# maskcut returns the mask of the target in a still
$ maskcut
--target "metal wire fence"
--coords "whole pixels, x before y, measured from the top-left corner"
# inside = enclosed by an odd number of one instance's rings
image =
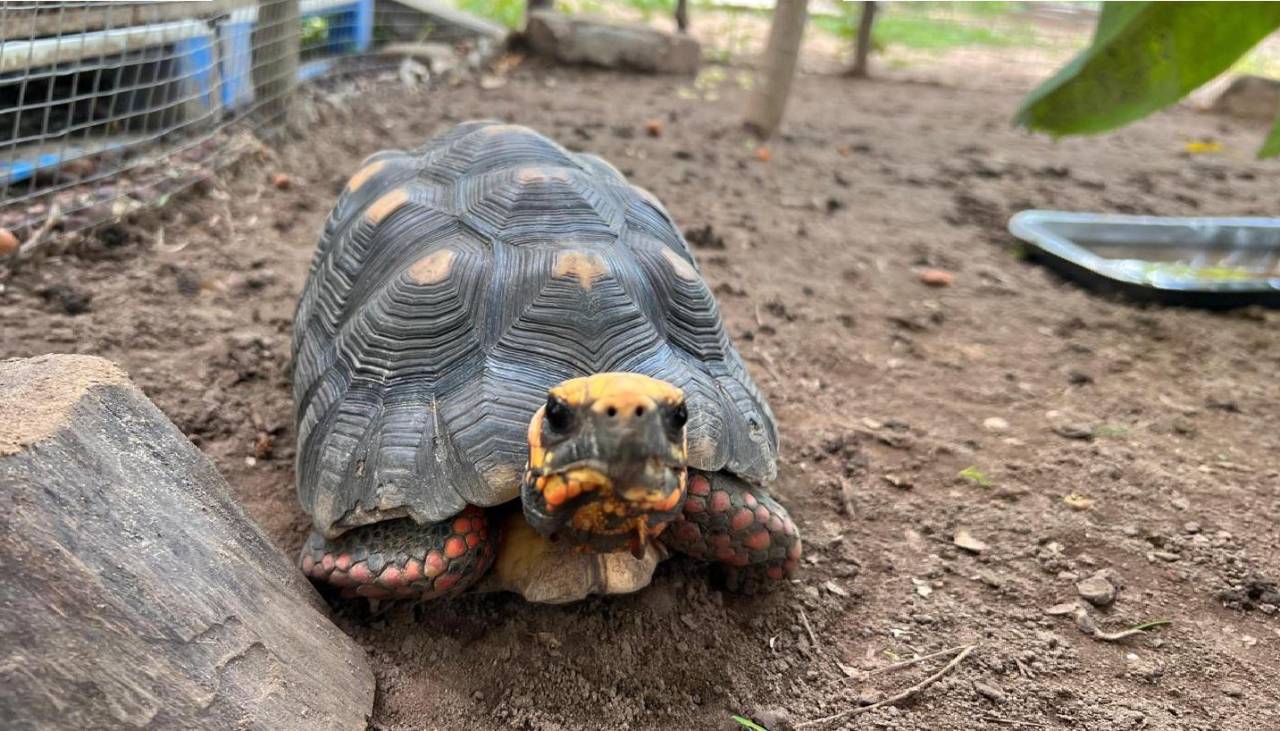
[[[423,40],[442,24],[410,5],[433,6],[425,0],[211,0],[204,2],[134,2],[129,0],[49,2],[0,1],[0,224],[26,253],[53,233],[82,229],[152,204],[212,173],[284,126],[293,90],[299,83],[330,76],[352,58],[366,57],[378,42]]]

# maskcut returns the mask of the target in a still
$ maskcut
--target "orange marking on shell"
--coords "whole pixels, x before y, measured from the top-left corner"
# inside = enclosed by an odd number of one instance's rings
[[[403,189],[397,188],[385,194],[379,198],[367,209],[365,214],[369,221],[376,225],[408,201],[408,193]]]
[[[386,163],[386,160],[379,160],[360,169],[356,174],[351,177],[346,186],[348,191],[355,192],[367,182],[372,177],[382,170]]]
[[[687,281],[696,281],[699,277],[697,272],[691,264],[681,256],[670,249],[664,249],[662,252],[663,257],[667,260],[676,276]]]
[[[601,258],[593,253],[571,250],[566,250],[557,255],[554,272],[556,277],[572,277],[577,279],[584,290],[590,291],[595,279],[601,276],[608,271],[607,266]]]
[[[433,578],[443,573],[447,569],[447,564],[440,552],[433,550],[426,555],[424,562],[424,575],[428,578]]]
[[[435,284],[444,280],[448,275],[456,254],[454,250],[445,248],[433,253],[414,262],[408,269],[408,276],[411,281],[419,285]]]
[[[544,462],[544,451],[541,446],[540,439],[545,406],[536,411],[530,422],[527,433],[527,439],[530,450],[528,462],[529,468],[541,468]],[[541,479],[536,486],[540,492],[542,488]]]
[[[460,557],[466,553],[467,549],[465,541],[461,538],[455,536],[448,539],[445,544],[444,553],[446,557],[451,559]]]

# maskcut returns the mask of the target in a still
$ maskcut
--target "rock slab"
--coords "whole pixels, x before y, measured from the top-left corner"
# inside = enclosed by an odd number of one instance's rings
[[[0,514],[0,669],[0,711],[9,729],[122,728],[177,729],[364,729],[373,704],[374,680],[363,651],[326,618],[322,602],[292,565],[239,509],[213,466],[113,364],[100,358],[67,355],[0,361],[0,492],[6,499]]]
[[[537,11],[530,14],[524,34],[525,41],[533,52],[567,64],[581,64],[653,73],[676,74],[696,74],[700,64],[701,52],[699,43],[689,36],[669,34],[644,26],[622,25],[582,16],[569,16],[550,11]]]

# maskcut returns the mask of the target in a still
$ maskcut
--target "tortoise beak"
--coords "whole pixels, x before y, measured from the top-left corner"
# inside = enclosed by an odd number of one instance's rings
[[[629,550],[641,556],[647,542],[680,514],[685,496],[686,458],[683,394],[665,383],[630,374],[604,374],[586,379],[589,384],[577,389],[553,388],[548,403],[530,425],[530,463],[520,490],[526,519],[542,536],[561,538],[589,550],[604,552]]]

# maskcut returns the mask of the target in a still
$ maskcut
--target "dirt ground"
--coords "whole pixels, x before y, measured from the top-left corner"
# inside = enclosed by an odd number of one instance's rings
[[[1280,729],[1280,363],[1279,312],[1146,309],[1096,298],[1024,260],[1003,226],[1011,213],[1031,207],[1165,214],[1274,215],[1280,163],[1251,160],[1263,131],[1185,110],[1170,111],[1113,136],[1053,142],[1009,127],[1019,95],[899,81],[804,77],[797,84],[784,135],[764,162],[738,130],[744,95],[731,70],[712,101],[679,91],[687,82],[524,66],[497,90],[470,84],[425,93],[372,83],[309,105],[316,120],[308,137],[259,156],[157,212],[103,230],[80,246],[20,271],[0,296],[0,356],[79,351],[113,358],[220,467],[247,509],[284,551],[294,556],[307,527],[293,493],[293,429],[288,382],[290,317],[328,207],[361,158],[382,147],[413,146],[457,120],[488,116],[528,124],[572,147],[601,154],[662,199],[692,239],[735,339],[778,415],[784,450],[776,490],[807,538],[802,576],[791,586],[766,598],[746,599],[710,587],[700,566],[678,559],[663,564],[652,586],[638,594],[551,608],[493,595],[381,611],[337,603],[335,621],[367,647],[379,687],[373,729],[733,729],[732,713],[750,716],[774,731],[890,695],[941,668],[941,661],[865,678],[862,671],[951,646],[977,644],[972,656],[914,700],[815,727],[858,729]],[[1101,569],[1119,590],[1112,606],[1087,610],[1103,632],[1161,619],[1172,623],[1120,641],[1104,642],[1045,609],[1078,598],[1076,583]],[[943,268],[956,277],[949,288],[927,288],[917,277],[923,268]],[[1223,143],[1221,155],[1188,157],[1183,144],[1206,137]],[[953,544],[962,528],[981,544],[979,554]],[[644,133],[649,118],[664,120],[661,138]],[[271,185],[277,172],[291,177],[288,190]]]

